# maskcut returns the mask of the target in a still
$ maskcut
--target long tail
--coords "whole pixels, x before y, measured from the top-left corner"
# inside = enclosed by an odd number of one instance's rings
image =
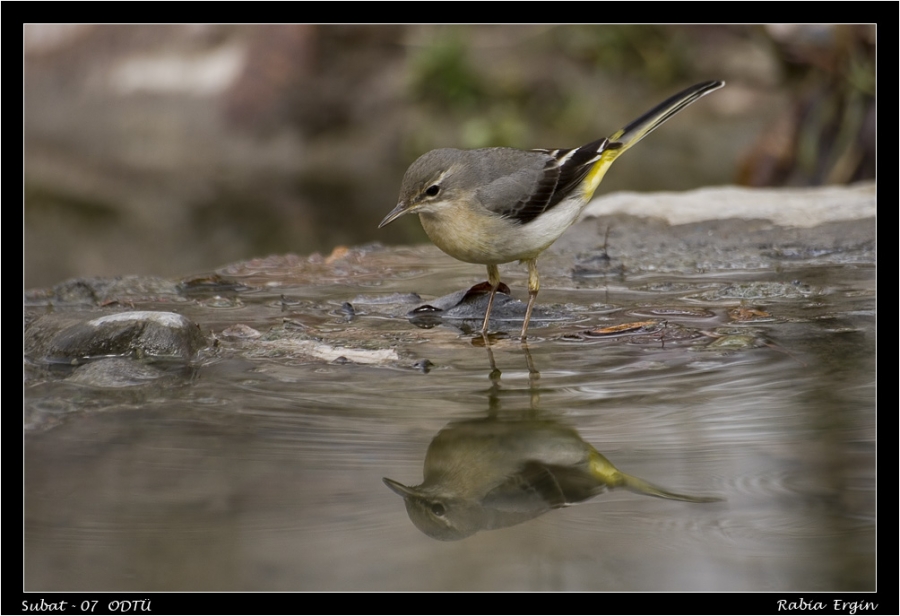
[[[637,493],[668,499],[698,503],[718,502],[725,499],[717,497],[687,495],[671,492],[637,477],[629,475],[620,471],[599,452],[592,448],[589,458],[589,463],[591,474],[600,484],[610,488],[623,487]]]
[[[592,195],[613,161],[674,115],[703,96],[724,86],[724,81],[715,80],[694,85],[669,98],[608,137],[608,142],[602,152],[599,159],[593,166],[587,177],[588,187],[586,194]]]
[[[634,492],[667,499],[697,503],[719,502],[725,499],[717,497],[699,496],[684,495],[672,492],[666,490],[639,478],[622,473],[624,480],[623,486]]]
[[[703,96],[724,86],[724,81],[708,81],[690,87],[666,100],[616,132],[608,137],[609,141],[621,143],[619,155],[634,145],[671,117]]]

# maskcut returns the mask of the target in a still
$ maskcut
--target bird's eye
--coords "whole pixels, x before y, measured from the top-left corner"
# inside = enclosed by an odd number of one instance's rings
[[[436,184],[430,186],[425,190],[425,194],[430,197],[434,197],[438,195],[440,191],[440,186]]]
[[[442,504],[438,503],[433,503],[431,506],[431,510],[433,514],[441,518],[446,512],[445,508]]]

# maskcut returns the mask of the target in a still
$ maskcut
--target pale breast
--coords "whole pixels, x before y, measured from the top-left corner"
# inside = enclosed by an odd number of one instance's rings
[[[452,217],[443,212],[420,212],[421,224],[433,243],[450,256],[465,262],[496,265],[535,258],[555,241],[577,218],[586,203],[579,199],[573,199],[562,202],[533,221],[525,224],[487,212],[482,209],[454,208]]]

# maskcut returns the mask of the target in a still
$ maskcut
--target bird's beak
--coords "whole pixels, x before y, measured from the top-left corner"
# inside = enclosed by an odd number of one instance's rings
[[[383,478],[383,481],[387,487],[399,495],[405,498],[419,496],[413,489],[391,479],[387,478]]]
[[[409,211],[408,206],[404,201],[400,201],[397,205],[381,222],[378,226],[379,229],[383,227],[402,215]]]

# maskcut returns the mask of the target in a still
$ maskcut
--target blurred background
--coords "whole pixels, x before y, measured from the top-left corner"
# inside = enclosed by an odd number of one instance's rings
[[[25,25],[24,30],[24,287],[50,286],[71,277],[146,274],[175,277],[208,271],[231,261],[274,254],[328,252],[341,245],[427,241],[416,219],[403,219],[379,232],[376,225],[395,204],[404,169],[421,154],[436,147],[573,147],[609,134],[683,87],[708,79],[726,79],[728,86],[689,108],[618,162],[597,193],[688,189],[711,185],[796,186],[849,183],[875,177],[875,26],[441,26],[203,25],[155,26]]]

